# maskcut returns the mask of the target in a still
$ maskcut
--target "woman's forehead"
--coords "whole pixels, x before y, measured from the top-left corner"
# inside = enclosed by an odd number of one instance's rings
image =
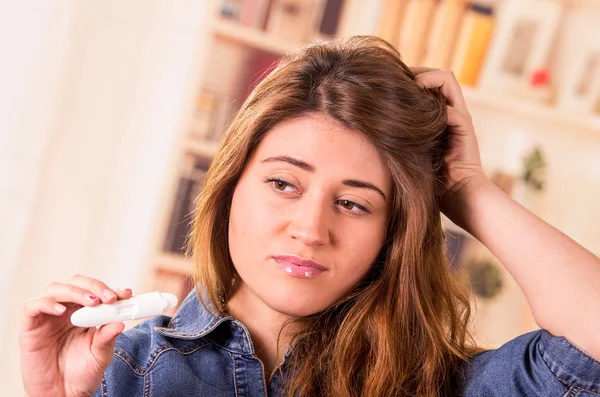
[[[257,149],[257,153],[265,155],[284,151],[289,155],[308,156],[318,163],[334,165],[338,164],[345,167],[360,168],[371,165],[388,169],[385,162],[373,144],[360,132],[349,129],[327,116],[318,114],[287,120],[273,127],[262,139]]]
[[[377,149],[367,138],[364,134],[347,128],[326,115],[318,114],[287,120],[274,126],[262,139],[255,151],[251,161],[259,165],[280,163],[285,165],[286,161],[272,160],[278,157],[290,157],[309,165],[310,169],[305,170],[321,174],[326,173],[343,177],[357,177],[377,182],[387,191],[391,191],[391,175],[386,162]]]

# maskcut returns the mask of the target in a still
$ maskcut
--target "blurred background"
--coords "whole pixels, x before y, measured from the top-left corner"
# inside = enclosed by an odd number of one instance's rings
[[[0,2],[0,124],[0,296],[3,302],[0,319],[0,373],[3,396],[22,395],[18,363],[18,326],[24,300],[42,295],[47,285],[78,273],[101,279],[113,288],[130,287],[137,293],[159,290],[176,293],[182,298],[190,289],[191,264],[182,254],[194,198],[199,194],[203,177],[226,126],[264,72],[272,69],[282,55],[310,42],[360,34],[380,35],[399,49],[406,64],[452,69],[462,84],[479,139],[485,171],[489,177],[516,200],[599,256],[600,246],[600,0],[508,0],[486,1],[444,0],[183,0],[21,0]],[[493,348],[518,335],[537,328],[524,297],[511,277],[484,247],[446,219],[448,253],[454,265],[473,290],[476,313],[473,325],[479,343]]]

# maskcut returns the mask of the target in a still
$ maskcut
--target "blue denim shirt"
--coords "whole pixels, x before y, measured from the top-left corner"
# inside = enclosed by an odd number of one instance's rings
[[[173,317],[159,316],[146,321],[126,331],[117,337],[114,356],[94,397],[180,396],[245,397],[279,396],[282,388],[282,380],[277,370],[269,381],[265,378],[262,362],[254,356],[254,350],[248,330],[242,323],[226,315],[215,316],[206,311],[193,289]],[[544,330],[538,330],[515,338],[497,349],[481,353],[466,364],[463,396],[480,396],[522,396],[569,397],[600,396],[600,363],[564,338],[553,336]],[[282,364],[286,365],[287,351]]]

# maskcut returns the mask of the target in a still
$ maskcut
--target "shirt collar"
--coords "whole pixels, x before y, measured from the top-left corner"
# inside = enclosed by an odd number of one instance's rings
[[[218,313],[211,304],[209,299],[203,299],[210,310],[207,310],[201,303],[195,288],[194,287],[183,301],[175,314],[171,319],[166,327],[155,327],[156,331],[163,335],[180,339],[197,339],[209,334],[221,324],[225,322],[231,322],[242,328],[242,333],[251,351],[253,351],[252,344],[249,337],[249,333],[245,326],[235,319],[225,313]]]
[[[198,339],[209,334],[222,324],[228,322],[228,333],[240,336],[239,338],[231,338],[225,343],[235,350],[250,354],[255,354],[249,331],[243,324],[231,316],[225,313],[218,313],[206,295],[204,301],[210,310],[209,312],[201,303],[195,288],[194,287],[183,301],[175,314],[171,319],[166,327],[155,327],[155,330],[162,335],[174,338],[187,340]],[[284,353],[284,362],[290,355],[291,351],[298,341],[295,341],[289,349]]]

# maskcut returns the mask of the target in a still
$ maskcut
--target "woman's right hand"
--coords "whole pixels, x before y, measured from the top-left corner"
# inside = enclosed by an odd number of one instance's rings
[[[122,322],[109,323],[98,328],[83,328],[73,326],[70,321],[71,314],[83,306],[93,306],[103,303],[111,303],[117,300],[130,298],[133,292],[129,289],[113,291],[104,283],[95,279],[75,274],[67,283],[52,282],[47,288],[45,295],[25,302],[21,323],[19,338],[20,348],[21,374],[26,397],[43,397],[91,396],[99,387],[104,373],[111,361],[117,335],[123,331],[125,326]]]

